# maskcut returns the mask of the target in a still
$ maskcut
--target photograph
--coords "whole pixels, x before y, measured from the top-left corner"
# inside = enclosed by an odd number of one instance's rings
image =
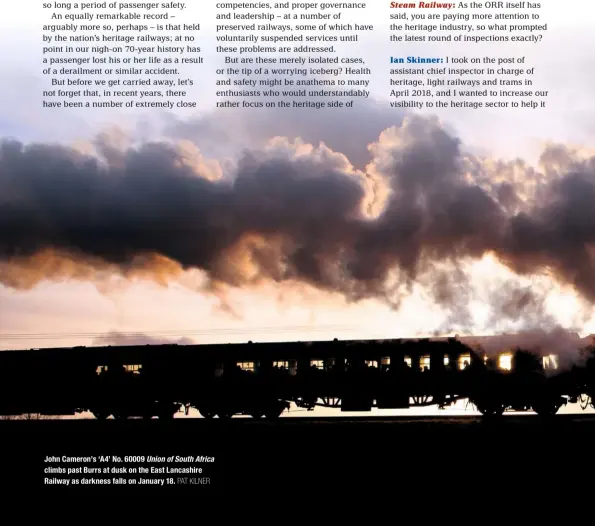
[[[96,1],[20,0],[3,6],[0,30],[0,479],[10,491],[35,495],[98,492],[205,496],[354,493],[387,491],[394,494],[462,491],[517,494],[591,476],[590,442],[595,439],[595,29],[587,0],[399,2],[389,1]]]

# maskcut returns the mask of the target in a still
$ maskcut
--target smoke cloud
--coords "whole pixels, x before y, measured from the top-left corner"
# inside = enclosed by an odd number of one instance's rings
[[[177,127],[179,140],[154,141],[132,146],[117,134],[100,134],[90,149],[4,140],[0,147],[0,283],[13,288],[29,288],[44,280],[78,279],[95,281],[116,273],[131,279],[152,279],[165,284],[192,269],[204,273],[203,290],[220,294],[227,288],[255,288],[272,282],[289,287],[303,285],[342,295],[350,301],[376,298],[397,308],[415,285],[427,290],[433,302],[449,313],[449,323],[467,325],[472,297],[466,267],[488,254],[522,278],[541,274],[574,289],[591,306],[595,301],[595,157],[560,145],[547,146],[536,169],[521,161],[486,160],[464,150],[458,138],[436,119],[407,116],[390,125],[373,111],[341,131],[348,140],[345,153],[338,138],[332,146],[316,138],[331,135],[326,120],[318,136],[310,121],[301,123],[306,140],[275,136],[260,147],[243,148],[222,160],[204,154],[199,139],[191,140],[191,135],[212,131],[212,121]],[[532,324],[551,324],[543,306],[543,291],[509,282],[490,298],[493,319],[529,317]],[[275,128],[273,119],[266,120],[262,129]]]
[[[588,355],[581,353],[586,349],[592,349],[595,342],[592,337],[581,338],[578,334],[558,327],[551,330],[544,330],[534,329],[530,331],[523,331],[513,334],[504,334],[486,337],[465,337],[460,340],[473,348],[480,348],[493,357],[504,349],[514,350],[519,349],[536,354],[540,356],[545,356],[553,354],[558,356],[559,360],[558,366],[564,369],[574,364],[581,363]]]

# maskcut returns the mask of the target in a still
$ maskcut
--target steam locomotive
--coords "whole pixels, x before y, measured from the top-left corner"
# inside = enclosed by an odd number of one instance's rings
[[[365,340],[194,345],[157,345],[59,348],[0,352],[0,415],[42,414],[47,415],[72,415],[90,412],[98,419],[135,417],[169,419],[182,410],[196,409],[205,418],[227,419],[237,415],[249,415],[254,418],[276,419],[292,405],[310,410],[318,406],[333,407],[345,412],[432,406],[445,407],[467,398],[485,417],[497,417],[508,411],[533,411],[542,416],[554,416],[564,404],[580,402],[584,410],[595,398],[595,353],[592,347],[585,348],[581,361],[563,364],[559,355],[541,355],[520,349],[489,355],[454,338],[440,339]]]

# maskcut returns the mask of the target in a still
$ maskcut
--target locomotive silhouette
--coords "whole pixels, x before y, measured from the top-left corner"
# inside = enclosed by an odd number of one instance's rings
[[[498,417],[506,411],[533,411],[544,417],[552,417],[564,404],[580,402],[583,410],[595,400],[595,347],[584,347],[580,359],[564,365],[561,355],[544,355],[519,349],[489,355],[454,338],[406,340],[363,340],[195,345],[165,345],[86,347],[5,351],[0,353],[0,416],[34,413],[49,415],[71,415],[90,411],[98,419],[136,417],[170,419],[179,411],[194,408],[205,418],[229,419],[235,415],[249,415],[254,418],[277,419],[293,403],[298,407],[310,409],[320,406],[336,408],[343,412],[395,409],[436,405],[442,408],[467,398],[485,417]]]

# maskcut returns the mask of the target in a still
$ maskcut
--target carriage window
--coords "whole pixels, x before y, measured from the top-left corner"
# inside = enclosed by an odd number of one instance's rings
[[[412,361],[411,357],[407,356],[405,356],[404,359],[404,361],[407,367],[411,368],[412,366]]]
[[[298,361],[294,359],[293,359],[289,361],[289,373],[291,376],[295,376],[297,374],[298,366]]]
[[[511,370],[512,368],[512,354],[508,353],[504,353],[506,354],[501,354],[499,357],[498,364],[499,368],[503,370]]]
[[[369,366],[367,367],[378,368],[378,361],[374,360],[366,360],[366,365]]]
[[[459,370],[463,370],[467,368],[470,364],[471,356],[467,354],[463,355],[460,355],[458,361],[458,366]]]
[[[445,355],[444,358],[444,366],[448,366],[450,362],[449,356]]]
[[[272,365],[276,368],[288,369],[289,367],[289,362],[287,361],[274,361]]]
[[[556,355],[551,355],[547,356],[543,356],[543,365],[544,369],[549,370],[557,369],[558,367],[558,356]]]
[[[255,367],[255,366],[254,362],[240,362],[237,364],[242,370],[247,371],[254,371]]]
[[[108,370],[108,366],[106,365],[101,365],[96,368],[96,372],[98,375]]]
[[[126,364],[124,367],[126,371],[127,372],[131,372],[135,374],[140,374],[141,368],[142,370],[142,365],[138,364]]]
[[[429,370],[430,368],[430,356],[426,355],[420,358],[420,368],[422,371],[425,370]]]
[[[322,360],[311,360],[310,365],[312,366],[310,367],[315,367],[318,369],[323,369],[324,367],[324,361]]]
[[[381,359],[381,364],[382,366],[386,366],[390,365],[390,357],[384,357],[382,358]]]

